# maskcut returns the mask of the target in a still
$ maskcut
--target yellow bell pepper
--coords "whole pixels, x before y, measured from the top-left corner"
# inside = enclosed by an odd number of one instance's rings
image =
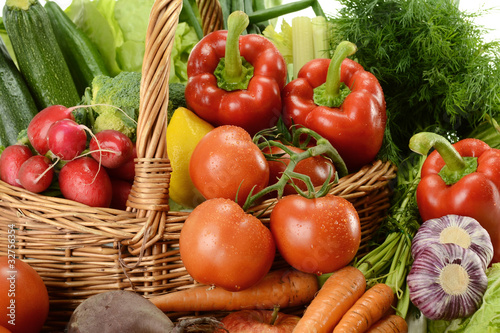
[[[172,169],[170,182],[169,195],[172,200],[184,207],[189,208],[193,208],[204,200],[203,196],[196,189],[189,175],[189,164],[192,153],[201,138],[213,129],[213,126],[199,117],[193,112],[185,108],[181,107],[174,111],[166,132],[167,150]]]

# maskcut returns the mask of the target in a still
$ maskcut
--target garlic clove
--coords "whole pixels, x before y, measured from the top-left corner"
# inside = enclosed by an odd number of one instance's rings
[[[450,320],[469,316],[476,311],[480,305],[487,286],[487,277],[481,260],[475,252],[453,243],[436,243],[429,246],[416,257],[407,278],[407,282],[412,303],[419,308],[423,315],[432,320]]]
[[[436,243],[453,243],[473,251],[479,256],[483,263],[483,269],[487,268],[491,261],[493,256],[493,246],[488,232],[482,227],[478,221],[471,217],[455,215],[447,215],[440,218],[430,219],[423,223],[412,240],[411,252],[414,259],[430,245]]]

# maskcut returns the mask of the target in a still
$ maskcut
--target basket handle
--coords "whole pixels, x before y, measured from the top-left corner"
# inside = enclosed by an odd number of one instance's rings
[[[171,168],[166,146],[167,113],[169,96],[168,83],[170,72],[170,57],[174,42],[175,32],[182,7],[182,0],[156,0],[153,5],[146,34],[145,53],[143,61],[140,94],[140,109],[137,128],[137,139],[136,143],[137,155],[134,182],[127,203],[127,210],[136,212],[138,218],[146,218],[146,222],[141,229],[132,239],[124,240],[121,244],[129,247],[129,251],[133,254],[138,254],[155,243],[162,238],[165,230],[169,208],[168,202],[169,198],[168,191],[170,180]],[[196,0],[202,21],[204,34],[223,28],[222,9],[218,0]]]
[[[196,0],[196,2],[200,15],[202,22],[202,28],[204,35],[217,30],[222,30],[224,26],[222,8],[218,0]]]
[[[137,128],[135,179],[127,203],[127,210],[135,211],[138,218],[146,218],[146,222],[138,233],[131,239],[123,241],[122,244],[127,246],[134,255],[157,242],[163,234],[169,208],[168,201],[168,191],[171,168],[166,149],[166,135],[168,99],[168,80],[170,73],[170,57],[173,46],[175,33],[182,5],[182,0],[156,0],[153,5],[146,35],[140,92],[140,109]]]

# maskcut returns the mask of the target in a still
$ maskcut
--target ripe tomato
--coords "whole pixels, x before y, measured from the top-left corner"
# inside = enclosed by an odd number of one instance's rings
[[[189,172],[194,185],[206,199],[217,198],[226,198],[235,201],[243,205],[251,190],[255,194],[267,186],[269,178],[269,167],[264,155],[245,130],[237,126],[225,125],[216,128],[204,136],[198,143],[191,156]]]
[[[49,309],[49,299],[46,287],[42,279],[36,271],[28,264],[23,261],[18,259],[11,259],[3,255],[0,259],[0,325],[8,329],[13,333],[38,333],[42,328],[47,318]]]
[[[301,161],[295,166],[294,171],[295,172],[309,176],[314,187],[323,185],[330,174],[333,176],[335,172],[335,168],[330,160],[322,156],[313,156]],[[269,180],[269,185],[275,184],[289,164],[290,160],[290,155],[286,154],[281,148],[274,146],[273,145],[270,149],[265,147],[264,152],[269,152],[273,154],[284,154],[278,161],[268,161],[270,173]],[[284,195],[296,194],[298,192],[290,185],[286,185],[284,191]],[[302,181],[297,179],[293,182],[302,190],[307,192],[307,185]],[[305,151],[297,147],[287,146],[291,150],[298,153]]]
[[[187,218],[181,231],[179,243],[181,257],[188,272],[196,281],[209,285],[214,285],[230,291],[236,291],[246,289],[259,281],[269,272],[275,256],[275,245],[270,230],[255,216],[245,213],[241,207],[232,200],[219,198],[207,200],[196,207]]]
[[[277,248],[285,260],[293,267],[304,272],[319,274],[332,272],[347,265],[354,257],[359,247],[361,239],[361,229],[359,217],[353,205],[345,199],[337,196],[329,195],[319,198],[309,199],[297,194],[283,197],[276,204],[270,216],[270,228],[275,239]]]

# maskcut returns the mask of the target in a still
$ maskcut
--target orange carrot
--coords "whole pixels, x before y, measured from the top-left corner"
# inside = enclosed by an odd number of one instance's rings
[[[343,316],[365,292],[366,286],[366,279],[359,269],[351,266],[347,266],[334,272],[326,281],[316,296],[307,308],[304,314],[293,331],[295,333],[315,333],[326,332],[330,333]]]
[[[394,314],[390,314],[385,316],[370,327],[366,333],[408,333],[408,326],[405,320],[401,316]]]
[[[247,289],[235,292],[231,292],[218,287],[211,287],[206,285],[202,285],[175,292],[157,296],[152,296],[149,300],[164,312],[187,311],[224,311],[246,309],[272,309],[276,306],[283,308],[302,305],[309,303],[314,297],[319,288],[317,279],[315,275],[301,272],[296,270],[282,269],[270,273],[266,276],[257,284]]]
[[[361,333],[366,332],[371,325],[381,319],[390,308],[394,299],[394,293],[391,287],[383,283],[378,283],[366,291],[347,312],[346,312],[333,331],[335,333],[348,333],[346,332]]]

